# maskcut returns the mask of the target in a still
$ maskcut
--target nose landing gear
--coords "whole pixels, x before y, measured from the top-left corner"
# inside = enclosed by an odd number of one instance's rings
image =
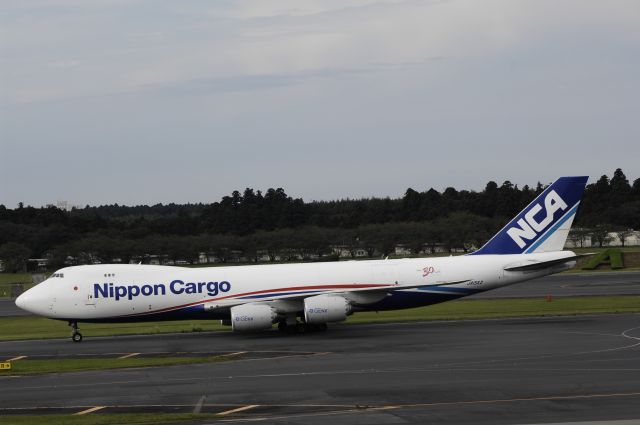
[[[81,333],[79,332],[78,328],[77,321],[70,321],[69,324],[72,328],[71,338],[73,342],[74,342],[78,343],[82,341],[83,337]]]

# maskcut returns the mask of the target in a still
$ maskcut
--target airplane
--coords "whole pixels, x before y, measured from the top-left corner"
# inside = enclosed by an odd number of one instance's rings
[[[80,342],[83,338],[78,328],[78,322],[104,322],[108,323],[192,319],[214,319],[232,327],[233,331],[257,331],[271,329],[274,323],[283,331],[295,329],[312,331],[327,330],[327,324],[346,320],[352,313],[412,308],[443,302],[560,272],[574,267],[580,255],[563,249],[581,199],[588,177],[561,177],[549,186],[502,229],[477,251],[465,255],[433,258],[422,258],[194,268],[152,265],[120,264],[81,265],[60,269],[44,281],[20,295],[15,302],[18,307],[34,314],[68,322],[72,329],[71,341]]]

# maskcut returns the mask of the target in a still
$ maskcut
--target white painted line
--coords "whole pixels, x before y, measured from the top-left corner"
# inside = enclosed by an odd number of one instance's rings
[[[245,406],[217,413],[217,415],[222,416],[228,415],[255,408],[261,406],[259,405],[248,405],[246,406]]]
[[[119,357],[117,358],[119,359],[124,359],[133,357],[142,354],[140,353],[132,353]]]
[[[193,412],[191,413],[195,414],[199,414],[201,412],[202,406],[206,398],[206,397],[204,394],[198,401],[194,408]]]
[[[227,354],[223,354],[222,356],[227,357],[237,356],[248,353],[246,352],[248,351],[238,351],[240,352],[235,352]]]
[[[6,360],[6,362],[8,362],[20,360],[29,357],[27,356],[19,356]]]
[[[91,408],[72,414],[75,415],[84,415],[90,413],[95,412],[102,409],[106,408],[106,406],[98,406]]]

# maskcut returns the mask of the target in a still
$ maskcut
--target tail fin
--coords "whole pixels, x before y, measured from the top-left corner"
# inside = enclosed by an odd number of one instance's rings
[[[561,177],[552,184],[482,247],[473,255],[492,254],[516,254],[540,252],[559,251],[563,250],[565,243],[588,179],[587,175],[578,177]]]

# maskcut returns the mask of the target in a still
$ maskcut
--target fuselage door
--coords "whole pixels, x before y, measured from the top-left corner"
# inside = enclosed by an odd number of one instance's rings
[[[82,293],[84,297],[84,301],[85,305],[90,306],[95,306],[96,302],[96,301],[93,289],[93,285],[89,284],[90,285],[83,286],[83,291]]]

